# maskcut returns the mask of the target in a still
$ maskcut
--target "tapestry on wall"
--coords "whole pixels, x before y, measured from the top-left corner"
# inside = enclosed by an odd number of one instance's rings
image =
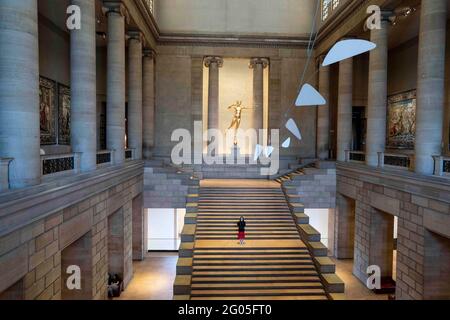
[[[59,83],[58,90],[59,94],[58,115],[59,120],[58,123],[58,143],[61,145],[71,145],[70,136],[70,129],[71,105],[71,101],[70,88]]]
[[[40,76],[40,85],[39,92],[40,102],[39,106],[40,122],[40,139],[42,145],[47,145],[56,144],[57,140],[56,129],[56,86],[56,82]]]
[[[416,126],[416,90],[409,91],[388,97],[388,117],[387,121],[388,125],[388,130],[387,147],[397,149],[414,149]]]

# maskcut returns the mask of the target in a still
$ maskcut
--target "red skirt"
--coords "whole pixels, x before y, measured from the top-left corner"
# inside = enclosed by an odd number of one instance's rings
[[[245,239],[245,232],[241,231],[239,232],[238,233],[238,239],[241,240]]]

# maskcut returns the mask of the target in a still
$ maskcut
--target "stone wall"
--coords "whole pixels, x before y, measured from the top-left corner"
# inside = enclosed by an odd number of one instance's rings
[[[337,226],[344,226],[354,220],[354,239],[341,236],[349,231],[344,227],[337,227],[335,239],[336,253],[342,248],[351,249],[352,245],[347,242],[354,241],[354,263],[353,274],[365,283],[367,278],[367,266],[372,265],[385,266],[382,275],[387,275],[391,272],[389,266],[393,248],[388,237],[394,238],[391,222],[394,216],[398,217],[397,259],[396,264],[397,281],[396,294],[396,299],[423,299],[428,298],[434,289],[425,290],[424,286],[435,278],[444,283],[450,281],[448,277],[448,265],[445,267],[446,259],[424,259],[428,256],[439,254],[436,250],[447,246],[434,244],[431,238],[427,240],[432,242],[426,245],[426,234],[430,233],[446,239],[450,239],[450,184],[448,179],[420,176],[409,172],[397,171],[389,171],[370,168],[363,165],[339,163],[337,167],[337,179],[338,207],[336,219]],[[439,265],[439,269],[434,268],[434,275],[429,272],[430,264]],[[354,202],[354,219],[351,211],[352,205],[348,202]],[[347,204],[342,203],[342,195]]]
[[[142,215],[142,209],[133,212],[132,201],[142,193],[143,178],[141,162],[133,162],[122,168],[106,168],[93,173],[62,179],[55,183],[0,195],[0,223],[3,227],[0,231],[0,298],[6,298],[14,293],[17,298],[28,299],[105,299],[107,295],[107,282],[109,267],[108,244],[108,218],[114,213],[121,212],[122,222],[119,227],[122,231],[122,260],[124,281],[126,285],[132,278],[132,214]],[[81,279],[89,287],[81,292],[68,292],[62,289],[67,278],[66,267],[72,263],[76,264],[79,256],[81,272]]]

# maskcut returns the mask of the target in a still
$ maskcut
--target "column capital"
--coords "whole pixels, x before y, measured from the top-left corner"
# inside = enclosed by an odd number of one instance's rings
[[[254,69],[257,64],[261,64],[263,68],[264,69],[270,65],[270,62],[268,58],[253,58],[250,60],[249,67],[249,68]]]
[[[105,0],[103,2],[102,10],[105,15],[114,14],[118,14],[125,18],[126,22],[129,23],[130,19],[129,13],[127,9],[124,4],[121,1]]]
[[[143,51],[143,56],[146,57],[151,58],[149,59],[154,59],[156,57],[156,53],[153,49],[149,48],[144,48]]]
[[[129,41],[130,40],[136,40],[142,43],[143,43],[145,39],[143,33],[139,30],[129,30],[126,35],[127,35]]]
[[[223,58],[214,56],[210,56],[212,57],[205,57],[204,61],[204,65],[208,68],[209,68],[211,64],[215,63],[217,64],[219,68],[223,66]]]

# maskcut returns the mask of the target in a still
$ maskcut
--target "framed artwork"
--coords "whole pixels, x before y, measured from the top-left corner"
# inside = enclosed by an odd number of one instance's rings
[[[40,97],[39,107],[40,121],[40,139],[42,145],[49,145],[57,143],[56,126],[56,114],[57,110],[56,105],[57,101],[56,100],[56,82],[46,78],[40,77],[39,97]]]
[[[387,124],[388,124],[387,133],[387,147],[394,149],[414,149],[416,128],[416,90],[409,91],[388,97]]]
[[[70,88],[59,83],[58,88],[58,122],[58,144],[63,145],[70,145],[71,143],[70,139],[71,133],[70,123],[71,115],[71,97]]]

